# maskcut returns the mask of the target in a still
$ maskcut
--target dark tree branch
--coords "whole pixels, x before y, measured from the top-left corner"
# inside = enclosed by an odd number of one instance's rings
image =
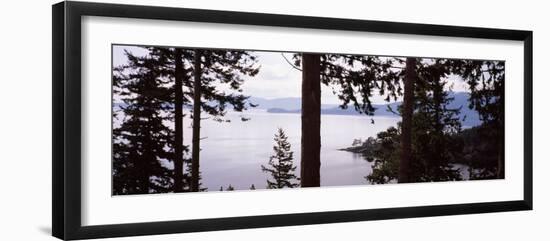
[[[285,53],[281,53],[281,55],[288,64],[293,68],[299,71],[301,71],[303,70],[293,64],[288,60],[284,54]]]

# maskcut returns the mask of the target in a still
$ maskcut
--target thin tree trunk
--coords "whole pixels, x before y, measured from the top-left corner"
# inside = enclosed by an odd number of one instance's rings
[[[148,194],[149,190],[149,179],[150,175],[148,169],[149,171],[150,163],[150,156],[152,156],[148,154],[149,150],[145,150],[146,152],[142,157],[140,161],[139,169],[138,173],[140,173],[139,178],[139,189],[138,194]]]
[[[200,135],[200,129],[201,107],[201,77],[202,73],[201,68],[201,54],[202,54],[200,50],[196,50],[194,60],[194,90],[193,119],[193,124],[192,147],[192,164],[191,191],[195,192],[199,191],[199,169]]]
[[[155,158],[152,152],[151,144],[149,140],[151,140],[150,135],[151,137],[151,130],[150,126],[151,120],[150,115],[144,125],[145,128],[144,139],[148,141],[142,143],[143,147],[143,152],[142,156],[141,165],[139,168],[140,176],[140,189],[139,194],[149,194],[150,181],[149,180],[151,175],[150,172],[151,163]]]
[[[410,164],[412,155],[411,152],[412,127],[414,92],[414,87],[417,76],[416,75],[416,58],[406,58],[406,65],[404,82],[404,94],[403,105],[402,122],[401,145],[401,154],[398,175],[398,183],[405,183],[410,182]]]
[[[303,68],[302,75],[302,115],[301,156],[301,187],[320,187],[320,150],[321,146],[320,127],[321,108],[320,55],[316,54],[302,54],[302,64]]]
[[[174,159],[174,192],[183,192],[183,125],[183,115],[182,111],[183,107],[183,92],[182,87],[184,71],[183,67],[182,58],[182,53],[181,49],[177,48],[175,50],[175,98],[174,104],[175,112],[175,133],[174,148],[175,152]]]
[[[434,109],[435,131],[435,135],[441,136],[445,135],[443,134],[442,111],[442,105],[444,102],[443,97],[443,82],[442,84],[439,77],[434,77],[432,81],[434,85],[433,95]],[[433,146],[434,152],[437,156],[435,160],[428,163],[428,169],[430,171],[425,173],[433,180],[436,181],[441,179],[443,171],[442,166],[446,162],[443,151],[444,149],[444,144],[441,138],[437,138]]]

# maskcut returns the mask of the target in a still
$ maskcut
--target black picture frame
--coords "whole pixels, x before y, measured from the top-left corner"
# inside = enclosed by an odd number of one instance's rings
[[[533,57],[532,31],[496,29],[407,23],[283,15],[160,7],[112,4],[81,2],[61,2],[52,6],[53,24],[52,64],[53,94],[52,147],[53,159],[52,230],[53,236],[62,239],[80,239],[191,232],[314,224],[389,219],[481,213],[526,210],[532,210],[532,104],[532,75]],[[305,28],[335,30],[343,30],[433,36],[444,36],[523,41],[524,45],[524,164],[524,190],[523,199],[497,202],[471,203],[448,205],[357,210],[275,215],[271,215],[156,222],[141,222],[136,219],[136,223],[92,226],[82,226],[81,221],[81,87],[81,20],[82,16],[95,16],[183,21]]]

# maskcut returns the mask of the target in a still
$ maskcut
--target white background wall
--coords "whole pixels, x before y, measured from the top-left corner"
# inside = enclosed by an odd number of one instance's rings
[[[455,25],[534,30],[534,211],[408,219],[259,229],[154,236],[155,240],[292,240],[300,238],[306,240],[395,240],[400,239],[421,240],[548,240],[550,233],[547,226],[550,215],[550,199],[548,173],[550,163],[545,152],[550,127],[546,125],[550,84],[547,75],[550,39],[549,8],[544,1],[473,1],[467,0],[447,2],[441,1],[411,1],[403,0],[381,1],[356,1],[352,0],[318,1],[274,0],[270,1],[220,0],[185,0],[185,7],[196,8],[335,17]],[[54,1],[34,0],[6,1],[0,9],[0,183],[0,240],[53,240],[49,233],[51,229],[51,7]],[[153,237],[133,237],[115,240],[151,240]],[[307,2],[315,2],[315,6],[308,6]],[[125,3],[137,2],[120,0]]]

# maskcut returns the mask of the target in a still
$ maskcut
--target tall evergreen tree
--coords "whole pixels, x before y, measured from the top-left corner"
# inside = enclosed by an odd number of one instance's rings
[[[267,179],[267,188],[271,189],[292,188],[297,187],[300,185],[297,181],[300,179],[294,174],[296,167],[293,163],[293,154],[290,143],[288,142],[288,138],[284,132],[282,128],[278,128],[278,131],[274,138],[275,144],[273,147],[274,154],[270,158],[267,166],[262,165],[261,168],[263,172],[269,173],[272,179]]]
[[[166,96],[171,104],[170,109],[166,114],[166,117],[174,122],[174,126],[171,132],[172,138],[174,168],[172,177],[173,181],[173,192],[182,192],[189,191],[189,173],[185,173],[184,170],[189,167],[191,159],[188,156],[189,150],[189,146],[184,144],[183,138],[184,134],[183,118],[190,115],[185,111],[192,108],[192,102],[189,97],[190,91],[193,87],[190,71],[188,65],[185,61],[192,56],[192,52],[186,49],[182,49],[163,47],[145,47],[149,55],[158,59],[164,59],[165,61],[156,63],[156,67],[162,72],[162,78],[166,81],[165,86],[171,90]]]
[[[451,164],[459,160],[462,153],[462,144],[456,137],[461,131],[461,125],[459,117],[460,108],[450,108],[450,103],[453,99],[445,89],[446,81],[443,80],[451,73],[450,63],[448,60],[436,59],[434,60],[423,60],[415,66],[415,73],[414,98],[412,102],[412,113],[409,133],[410,137],[404,138],[405,132],[404,116],[402,122],[398,123],[398,128],[391,127],[386,131],[379,133],[376,139],[372,141],[370,151],[365,154],[370,162],[374,160],[373,171],[367,178],[372,183],[386,183],[394,180],[400,182],[415,182],[461,180],[458,170],[452,168]],[[408,166],[404,168],[403,163],[404,157],[403,148],[410,146],[407,156]],[[405,107],[401,106],[400,111],[403,116]],[[409,139],[407,145],[402,144],[405,139]],[[399,158],[394,154],[399,152]],[[405,174],[407,179],[402,179]]]
[[[415,89],[415,113],[413,121],[413,129],[410,131],[413,133],[414,151],[411,157],[413,161],[412,174],[412,180],[417,181],[438,181],[461,180],[458,170],[453,168],[451,164],[457,161],[461,157],[463,147],[461,142],[455,138],[461,131],[461,124],[459,116],[461,108],[450,108],[449,106],[453,99],[445,89],[447,82],[443,79],[451,73],[448,60],[440,59],[436,59],[429,62],[425,61],[418,69],[418,83]]]
[[[192,92],[193,102],[193,137],[191,179],[191,191],[199,191],[200,155],[200,132],[201,112],[205,113],[215,121],[230,121],[224,118],[227,112],[227,105],[232,106],[234,111],[241,111],[246,110],[248,106],[255,106],[248,102],[248,96],[243,95],[241,86],[244,82],[244,76],[255,76],[259,71],[259,66],[257,66],[256,56],[247,51],[231,50],[216,50],[198,49],[193,51],[193,56],[192,60],[187,62],[192,63],[192,71],[194,75],[194,87]]]
[[[113,91],[122,103],[116,103],[121,110],[121,114],[112,118],[121,118],[121,125],[113,129],[113,194],[141,194],[159,192],[166,192],[172,188],[171,171],[160,163],[164,161],[170,161],[172,157],[171,153],[166,150],[171,148],[171,141],[170,130],[162,123],[165,119],[163,112],[169,109],[167,96],[169,90],[163,87],[166,83],[163,77],[162,70],[157,67],[167,60],[160,58],[155,58],[151,56],[138,57],[127,51],[128,64],[115,67],[113,79]]]
[[[453,72],[458,74],[465,80],[469,87],[470,91],[470,107],[478,112],[483,123],[481,127],[476,130],[484,139],[493,141],[487,145],[496,147],[497,157],[492,159],[492,155],[477,156],[485,161],[476,163],[483,169],[479,176],[473,178],[504,178],[504,111],[505,61],[461,60],[453,60]],[[487,150],[471,150],[474,151],[484,152]]]
[[[175,129],[174,147],[178,149],[174,159],[175,169],[174,178],[178,184],[174,186],[176,192],[185,191],[201,191],[200,184],[199,158],[200,144],[200,128],[201,112],[205,113],[207,117],[217,121],[230,121],[224,118],[229,105],[236,111],[242,111],[253,104],[248,102],[248,96],[243,95],[241,86],[244,81],[243,76],[255,76],[260,69],[256,64],[256,57],[246,51],[226,50],[202,50],[177,48],[148,47],[149,55],[167,60],[158,67],[163,70],[166,78],[173,83],[171,97],[174,104],[173,117]],[[190,116],[193,118],[192,158],[186,159],[184,154],[188,151],[187,146],[183,145],[183,119],[186,115],[182,111],[192,109]]]

